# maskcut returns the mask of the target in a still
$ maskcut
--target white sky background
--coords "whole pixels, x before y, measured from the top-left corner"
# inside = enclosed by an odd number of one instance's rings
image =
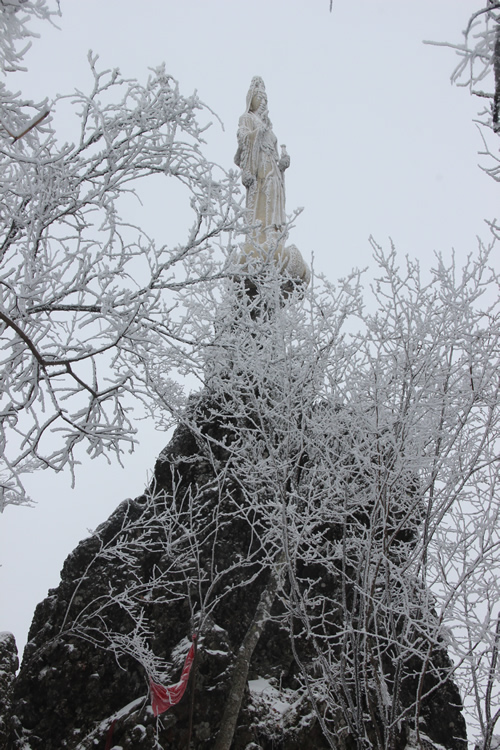
[[[26,60],[30,73],[7,77],[7,86],[37,100],[78,89],[86,91],[93,85],[86,58],[89,48],[99,55],[103,67],[119,67],[124,76],[146,80],[148,68],[164,62],[186,95],[196,89],[202,99],[223,119],[225,133],[216,122],[207,134],[209,158],[230,169],[233,165],[238,117],[243,113],[247,89],[253,75],[262,75],[267,86],[270,114],[279,143],[286,143],[292,164],[287,173],[287,210],[305,207],[290,238],[309,260],[313,252],[315,268],[333,280],[371,264],[369,234],[386,247],[390,236],[401,254],[419,258],[423,268],[431,268],[435,250],[449,257],[453,248],[459,261],[477,250],[477,235],[489,240],[484,219],[494,218],[500,188],[477,167],[481,142],[473,118],[481,102],[449,84],[456,57],[450,50],[422,45],[424,39],[458,42],[470,14],[481,6],[480,0],[335,0],[329,14],[329,0],[186,0],[61,0],[60,31],[43,24]],[[13,631],[22,649],[35,605],[59,582],[59,571],[67,554],[124,499],[141,493],[167,436],[145,423],[136,453],[125,457],[125,469],[98,460],[82,466],[73,491],[68,477],[40,473],[32,476],[29,489],[38,506],[34,509],[8,507],[0,521],[0,629]],[[155,180],[146,194],[141,220],[147,232],[162,243],[176,243],[191,219],[178,208],[167,180]],[[56,123],[65,140],[72,137],[68,106],[56,110]]]

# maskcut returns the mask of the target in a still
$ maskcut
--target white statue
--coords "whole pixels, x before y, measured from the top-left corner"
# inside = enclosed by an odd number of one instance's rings
[[[277,143],[268,114],[267,98],[262,77],[253,77],[247,96],[245,113],[240,117],[237,135],[238,141],[238,150],[235,157],[235,163],[242,169],[242,181],[247,190],[248,223],[253,224],[260,222],[260,230],[255,239],[261,244],[265,244],[267,240],[275,239],[277,231],[283,233],[286,224],[285,203],[284,171],[291,162],[283,146],[283,157],[278,156]]]
[[[293,254],[285,248],[286,228],[284,171],[290,166],[290,159],[283,144],[281,148],[281,155],[278,154],[277,141],[269,118],[267,97],[263,80],[256,75],[252,80],[247,96],[245,113],[240,117],[237,134],[238,148],[234,161],[242,169],[242,181],[247,190],[246,201],[248,224],[252,227],[239,262],[245,263],[248,258],[273,259],[284,270],[294,258],[288,270],[294,277],[308,283],[309,271],[298,250],[293,246]],[[297,253],[300,258],[298,263]]]

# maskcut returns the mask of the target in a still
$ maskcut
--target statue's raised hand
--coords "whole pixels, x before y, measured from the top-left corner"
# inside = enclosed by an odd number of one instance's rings
[[[244,170],[246,171],[243,171],[241,179],[242,179],[242,183],[246,189],[250,189],[255,183],[256,181],[256,177],[250,171]]]
[[[286,147],[283,143],[281,146],[281,153],[278,165],[280,170],[283,172],[285,170],[290,166],[290,157],[286,151]]]

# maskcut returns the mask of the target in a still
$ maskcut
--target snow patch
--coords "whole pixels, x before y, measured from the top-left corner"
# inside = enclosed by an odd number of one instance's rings
[[[145,738],[146,734],[146,729],[144,725],[142,724],[137,724],[134,729],[134,731],[138,736],[138,740],[142,740]]]
[[[303,703],[304,695],[293,690],[277,688],[275,680],[260,677],[249,681],[250,699],[249,710],[255,713],[254,726],[260,726],[268,737],[277,739],[283,736],[283,732],[298,725],[298,711]],[[309,726],[311,722],[311,717],[309,712],[307,717],[301,717],[299,724]]]
[[[278,715],[282,716],[293,707],[286,699],[285,691],[280,692],[276,688],[272,686],[268,679],[259,677],[257,680],[250,680],[248,684],[252,698],[256,697],[267,704],[270,711]]]
[[[206,654],[217,656],[217,655],[224,656],[228,657],[228,653],[227,649],[226,651],[215,649],[203,649]]]

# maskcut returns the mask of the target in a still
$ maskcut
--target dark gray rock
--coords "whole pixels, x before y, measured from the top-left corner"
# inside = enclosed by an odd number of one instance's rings
[[[156,464],[154,484],[144,496],[123,502],[93,536],[81,542],[64,563],[60,583],[36,609],[20,672],[14,684],[7,750],[88,750],[101,747],[140,750],[187,748],[190,731],[192,747],[202,750],[212,749],[229,692],[232,663],[253,618],[268,577],[267,558],[256,529],[265,537],[265,518],[259,519],[258,510],[241,513],[242,496],[229,474],[222,481],[213,468],[228,459],[223,444],[231,439],[228,424],[217,424],[209,402],[201,400],[195,406],[197,430],[181,425]],[[267,689],[245,691],[232,750],[322,750],[329,747],[301,679],[296,656],[306,665],[314,663],[310,642],[295,622],[295,654],[290,641],[290,619],[278,596],[252,658],[249,672],[250,688],[259,677],[267,680]],[[437,687],[424,705],[421,720],[426,735],[450,750],[465,750],[465,728],[458,691],[449,678],[438,684],[450,665],[444,650],[436,646],[425,688]],[[164,682],[177,682],[192,631],[199,626],[200,616],[205,617],[193,674],[185,698],[157,721],[151,713],[145,665],[152,654],[164,660]],[[307,584],[310,595],[327,591],[330,601],[341,600],[339,581],[319,563],[298,564],[297,579]],[[403,706],[412,704],[416,693],[420,663],[408,665],[400,697]],[[404,749],[411,728],[411,713],[394,738],[394,750]],[[198,437],[204,432],[213,431],[210,460]],[[356,738],[346,730],[338,747],[357,748]],[[324,539],[335,539],[339,529],[324,527]],[[331,629],[339,628],[341,609],[331,615]],[[337,717],[329,716],[329,728],[342,726]],[[392,655],[387,651],[387,669],[390,674]]]
[[[12,707],[11,702],[13,685],[19,664],[17,648],[14,636],[10,633],[1,631],[0,636],[0,748],[5,746],[7,742],[7,738],[11,730],[11,723]]]

